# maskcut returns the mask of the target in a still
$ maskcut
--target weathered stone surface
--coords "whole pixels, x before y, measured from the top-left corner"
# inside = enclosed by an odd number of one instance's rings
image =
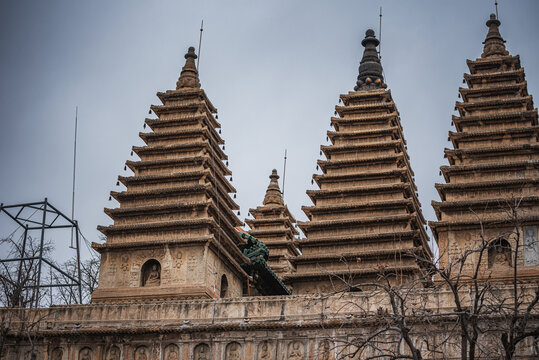
[[[478,248],[482,240],[491,241],[491,249],[480,265],[483,275],[510,280],[513,274],[503,269],[511,264],[511,251],[515,250],[518,242],[519,276],[523,279],[536,279],[539,275],[539,263],[535,261],[524,261],[539,251],[537,241],[527,241],[527,234],[536,234],[539,223],[539,134],[538,113],[528,92],[519,56],[513,56],[508,53],[498,29],[500,22],[493,14],[487,22],[489,29],[481,58],[467,62],[471,74],[464,75],[468,88],[458,88],[463,101],[455,104],[460,115],[452,117],[457,132],[448,132],[453,148],[444,151],[450,166],[441,166],[446,184],[435,184],[442,201],[432,201],[438,220],[430,223],[440,251],[440,266],[444,267],[468,249]],[[471,256],[465,270],[473,271],[473,263],[478,263],[478,256]]]

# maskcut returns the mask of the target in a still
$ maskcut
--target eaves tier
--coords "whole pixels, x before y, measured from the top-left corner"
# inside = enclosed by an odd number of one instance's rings
[[[497,30],[498,20],[492,19],[487,23],[491,28],[485,44],[485,51],[481,58],[467,62],[471,74],[463,75],[468,88],[458,88],[463,102],[457,102],[455,109],[460,113],[452,118],[456,130],[448,133],[453,147],[444,151],[450,165],[440,167],[446,184],[435,184],[441,200],[432,203],[439,221],[430,224],[441,249],[451,251],[445,244],[447,233],[495,223],[498,233],[502,222],[510,223],[506,210],[519,203],[519,220],[522,224],[539,222],[539,136],[538,113],[528,92],[523,69],[518,56],[510,56],[501,42],[500,51],[494,52],[489,37],[492,32],[501,39]]]
[[[239,245],[241,241],[234,228],[242,224],[233,212],[238,206],[228,194],[237,192],[225,176],[232,175],[224,162],[227,158],[220,146],[224,142],[216,129],[221,126],[214,117],[216,110],[201,89],[179,89],[157,94],[164,105],[153,105],[152,109],[159,119],[145,119],[152,132],[139,134],[146,146],[134,146],[133,150],[139,157],[140,161],[127,161],[126,165],[133,171],[134,175],[127,177],[120,176],[119,180],[127,189],[121,192],[111,192],[111,196],[120,203],[120,208],[104,210],[114,221],[113,225],[99,228],[107,237],[107,245],[125,242],[155,240],[177,242],[203,241],[219,232],[224,232],[223,238],[233,239],[235,244]]]
[[[400,278],[413,278],[422,271],[416,259],[420,257],[430,259],[428,240],[424,227],[425,221],[422,215],[404,138],[398,112],[392,99],[390,90],[375,90],[351,92],[340,97],[345,106],[336,106],[339,116],[331,119],[335,131],[327,132],[332,145],[320,146],[326,158],[317,162],[323,174],[312,175],[320,189],[306,191],[315,205],[302,207],[309,220],[298,224],[307,237],[299,242],[302,253],[296,260],[297,273],[290,275],[295,283],[294,290],[304,286],[308,292],[331,290],[331,285],[325,284],[326,288],[310,289],[308,282],[317,279],[332,277],[347,278],[355,284],[374,280],[382,269]]]

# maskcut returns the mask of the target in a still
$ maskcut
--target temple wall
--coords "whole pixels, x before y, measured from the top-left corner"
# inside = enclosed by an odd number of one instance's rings
[[[358,336],[367,334],[376,327],[376,315],[390,310],[386,296],[369,292],[324,297],[314,296],[289,296],[255,297],[189,301],[173,301],[157,303],[108,304],[61,306],[47,309],[29,310],[0,309],[0,316],[9,327],[11,333],[6,337],[2,360],[24,360],[30,348],[27,339],[16,335],[22,324],[19,319],[23,318],[29,321],[39,318],[38,327],[39,336],[34,339],[40,360],[209,360],[268,359],[279,360],[336,359],[353,350],[343,345]],[[449,292],[418,291],[416,296],[409,297],[407,304],[410,308],[418,308],[423,304],[434,313],[450,312],[453,308]],[[447,335],[447,326],[442,317],[431,328],[429,336],[433,339],[440,339]],[[523,355],[532,349],[526,341],[519,351]],[[444,351],[458,353],[458,349],[449,342]],[[412,336],[423,339],[425,332],[420,336],[412,331]],[[425,352],[425,359],[434,358]]]

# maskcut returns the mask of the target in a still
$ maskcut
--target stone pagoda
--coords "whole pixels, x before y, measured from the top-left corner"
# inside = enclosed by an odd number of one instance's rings
[[[320,147],[327,159],[317,161],[322,173],[313,176],[320,189],[306,191],[315,205],[302,207],[310,221],[298,223],[307,238],[300,240],[301,255],[295,259],[297,272],[284,277],[292,285],[295,293],[322,293],[344,285],[336,279],[344,279],[348,285],[375,281],[381,271],[398,282],[416,278],[427,265],[417,259],[431,260],[431,253],[411,168],[398,112],[383,78],[382,68],[376,47],[379,43],[372,30],[368,30],[362,44],[365,48],[359,68],[359,74],[355,91],[339,96],[344,105],[336,107],[336,117],[332,117],[331,124],[335,130],[327,132],[331,145]],[[360,290],[352,286],[351,290]]]
[[[468,87],[458,89],[463,101],[455,104],[459,115],[452,118],[457,132],[448,132],[453,148],[444,151],[450,165],[440,167],[446,184],[435,184],[442,201],[432,203],[439,221],[429,223],[440,248],[440,266],[445,267],[466,249],[478,248],[482,240],[490,242],[487,253],[482,259],[480,266],[489,277],[510,278],[513,274],[511,270],[518,233],[519,249],[518,258],[519,276],[536,280],[539,273],[539,259],[537,239],[539,220],[539,136],[538,113],[528,92],[520,57],[509,55],[499,31],[500,22],[493,13],[485,24],[489,28],[481,57],[473,61],[466,61],[471,73],[463,75]],[[466,265],[466,270],[471,271],[478,259],[474,256]]]
[[[192,46],[185,56],[186,60],[175,90],[156,93],[163,104],[151,107],[158,119],[146,119],[145,124],[153,131],[139,134],[146,146],[133,147],[133,151],[140,157],[140,161],[127,161],[125,165],[133,171],[133,176],[119,177],[119,182],[126,186],[126,191],[110,193],[119,203],[119,208],[104,210],[114,221],[113,225],[97,227],[106,237],[106,243],[93,245],[101,254],[99,288],[93,293],[92,302],[161,300],[242,296],[244,286],[249,277],[240,265],[249,261],[238,248],[246,243],[234,228],[242,223],[232,211],[239,208],[229,195],[236,191],[227,178],[231,173],[227,166],[227,157],[219,145],[225,144],[218,131],[217,111],[201,88],[195,63],[195,50]]]
[[[248,233],[262,241],[270,250],[268,264],[274,271],[277,275],[282,276],[294,272],[295,268],[291,260],[300,254],[297,248],[297,238],[298,233],[294,226],[295,220],[284,203],[278,182],[279,177],[275,168],[270,176],[270,183],[267,189],[263,202],[263,206],[259,206],[255,209],[249,209],[254,219],[246,219],[245,221],[251,228]]]

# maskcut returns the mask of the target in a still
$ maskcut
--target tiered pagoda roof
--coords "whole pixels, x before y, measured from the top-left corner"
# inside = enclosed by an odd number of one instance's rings
[[[340,96],[343,105],[336,106],[336,116],[330,120],[334,130],[327,132],[331,145],[320,147],[326,158],[317,162],[322,174],[312,175],[320,189],[306,191],[314,205],[302,207],[310,221],[298,223],[307,238],[300,240],[301,255],[295,259],[296,273],[284,276],[297,293],[323,292],[332,290],[337,278],[346,279],[354,283],[374,281],[381,270],[388,272],[398,281],[414,278],[428,265],[416,259],[430,260],[431,254],[425,229],[425,221],[422,215],[398,112],[391,95],[383,81],[382,67],[376,49],[379,42],[375,37],[373,30],[368,30],[362,44],[365,48],[355,91]]]
[[[234,228],[242,224],[233,211],[239,208],[229,194],[237,192],[227,178],[231,173],[227,166],[229,160],[221,147],[224,142],[219,133],[220,124],[217,120],[217,110],[201,88],[195,63],[196,56],[193,47],[189,49],[176,89],[156,94],[163,104],[150,107],[158,118],[145,120],[145,124],[153,131],[139,134],[146,145],[133,147],[133,151],[141,160],[126,162],[126,166],[134,172],[132,176],[119,176],[119,181],[126,187],[125,191],[111,192],[111,196],[119,202],[119,208],[104,210],[114,221],[113,225],[97,227],[108,238],[105,244],[93,246],[102,252],[123,248],[153,248],[157,245],[167,247],[164,253],[178,251],[177,259],[169,263],[172,268],[183,269],[187,263],[194,268],[195,255],[189,255],[191,250],[185,246],[200,245],[212,249],[221,262],[234,273],[237,278],[245,280],[249,277],[242,269],[240,265],[248,260],[238,248],[247,244]],[[163,273],[162,288],[165,283],[173,287],[174,297],[182,297],[182,286],[193,286],[184,278],[180,284],[173,278],[166,280]],[[110,288],[118,288],[118,282],[113,279],[104,279],[93,298],[98,300],[110,281]],[[206,297],[212,289],[190,290],[192,297]],[[160,289],[150,288],[138,291],[149,292],[145,298],[152,298],[152,293],[159,297]],[[195,258],[207,268],[208,256],[204,249],[204,258]],[[164,271],[170,259],[165,254],[160,261]],[[209,270],[201,268],[202,274],[197,274],[198,281],[207,275],[211,278],[214,274],[204,274]],[[206,279],[211,287],[217,281]],[[104,260],[102,267],[108,264]]]
[[[297,247],[297,238],[298,233],[294,226],[296,221],[284,203],[278,182],[279,177],[275,168],[270,176],[270,183],[267,189],[263,202],[263,206],[259,206],[255,209],[249,209],[254,219],[246,219],[245,221],[251,228],[248,233],[263,242],[269,250],[269,254],[268,265],[280,276],[294,272],[295,270],[292,259],[299,255]]]
[[[528,92],[523,69],[519,57],[510,55],[499,32],[500,22],[493,13],[486,24],[489,28],[481,58],[466,61],[471,73],[463,75],[468,88],[458,88],[463,101],[455,103],[459,114],[452,118],[456,131],[448,132],[453,148],[444,150],[449,165],[440,167],[445,183],[436,185],[441,201],[432,201],[438,220],[429,224],[432,228],[440,249],[440,261],[443,266],[468,245],[464,244],[459,232],[466,232],[473,235],[467,241],[477,240],[482,234],[486,238],[498,238],[509,228],[514,219],[506,215],[509,207],[519,204],[518,217],[521,225],[536,225],[539,221],[539,134],[538,113]]]

